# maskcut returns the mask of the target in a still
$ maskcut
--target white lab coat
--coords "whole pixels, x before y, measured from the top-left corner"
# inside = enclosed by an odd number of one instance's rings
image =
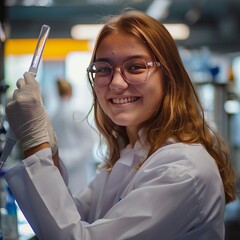
[[[200,144],[189,145],[181,143],[168,144],[157,151],[146,161],[137,172],[135,165],[143,160],[148,151],[138,141],[133,148],[127,147],[121,151],[121,156],[109,174],[101,170],[86,190],[73,198],[69,193],[58,170],[52,163],[50,149],[45,149],[26,159],[18,166],[12,169],[6,174],[6,178],[21,208],[31,225],[40,240],[131,240],[224,240],[224,212],[225,202],[223,186],[218,169],[214,161]]]
[[[76,107],[72,99],[60,99],[58,107],[55,113],[51,118],[53,127],[54,127],[57,136],[58,142],[58,146],[59,154],[68,172],[69,178],[68,182],[68,186],[72,193],[75,193],[87,186],[94,176],[96,171],[95,167],[96,163],[95,163],[93,151],[94,151],[94,146],[98,141],[97,134],[94,134],[94,130],[88,125],[87,120],[84,120],[86,114],[78,111],[78,115],[81,114],[81,121],[77,122],[73,117],[75,111],[76,113]]]

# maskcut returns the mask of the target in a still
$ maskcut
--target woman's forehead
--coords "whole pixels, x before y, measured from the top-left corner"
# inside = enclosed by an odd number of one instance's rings
[[[107,58],[124,57],[130,55],[139,55],[150,56],[150,52],[148,48],[136,37],[130,34],[129,34],[122,32],[113,32],[107,36],[102,39],[101,42],[100,41],[96,50],[96,59],[101,58]]]

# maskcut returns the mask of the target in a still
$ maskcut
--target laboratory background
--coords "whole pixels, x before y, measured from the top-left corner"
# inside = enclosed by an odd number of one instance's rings
[[[86,76],[86,69],[89,63],[94,41],[101,26],[101,19],[105,16],[118,13],[126,9],[131,8],[143,11],[162,22],[170,32],[177,43],[182,60],[196,86],[205,111],[206,117],[211,125],[220,132],[227,143],[230,150],[231,157],[239,178],[240,174],[240,0],[98,0],[0,0],[0,153],[4,147],[9,126],[5,114],[5,107],[8,101],[12,96],[16,81],[29,69],[41,27],[45,24],[50,26],[50,31],[39,67],[37,79],[40,83],[43,100],[50,117],[54,116],[59,100],[56,86],[56,82],[59,78],[68,80],[72,84],[73,96],[72,103],[74,107],[73,121],[80,124],[92,106],[92,99]],[[34,238],[34,233],[24,217],[4,179],[5,170],[22,159],[20,147],[17,143],[0,173],[0,239],[17,240],[26,240]],[[226,231],[226,240],[240,240],[240,205],[239,198],[227,206],[225,215]],[[101,153],[97,151],[98,135],[93,133],[93,152],[90,160],[91,168],[89,172],[87,182],[94,176],[96,167],[101,161]],[[94,126],[90,116],[90,123]]]

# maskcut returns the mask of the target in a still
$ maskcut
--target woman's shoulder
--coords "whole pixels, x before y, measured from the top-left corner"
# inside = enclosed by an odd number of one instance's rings
[[[211,198],[213,191],[216,197],[224,198],[223,191],[223,186],[220,174],[217,166],[214,160],[211,156],[201,144],[194,144],[174,143],[165,146],[157,150],[153,155],[148,158],[136,174],[135,185],[137,187],[143,187],[154,186],[162,188],[164,186],[168,186],[168,189],[175,189],[180,187],[184,191],[187,189],[191,189],[197,199]],[[199,202],[203,202],[199,200]]]
[[[213,164],[216,165],[214,160],[211,155],[210,155],[202,144],[188,144],[180,142],[174,142],[169,144],[168,144],[160,148],[154,153],[150,156],[147,162],[155,162],[161,165],[166,164],[181,164],[181,166],[184,162],[188,165],[192,165],[192,164],[196,166],[199,163]]]
[[[179,142],[175,142],[164,146],[160,148],[148,158],[142,166],[140,170],[145,173],[150,173],[157,176],[163,175],[169,179],[173,179],[174,181],[178,181],[184,178],[197,180],[198,181],[207,183],[211,180],[216,179],[220,179],[219,171],[214,159],[212,157],[206,150],[203,145],[199,144],[187,144]]]

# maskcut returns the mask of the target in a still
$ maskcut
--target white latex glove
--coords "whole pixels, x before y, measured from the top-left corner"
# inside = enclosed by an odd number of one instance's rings
[[[13,96],[13,100],[9,102],[6,108],[6,112],[9,123],[17,138],[22,144],[24,152],[25,151],[35,146],[37,146],[45,142],[49,143],[52,150],[53,154],[55,154],[57,149],[57,144],[56,140],[55,135],[48,116],[43,104],[40,92],[39,84],[31,73],[27,72],[24,74],[24,78],[20,78],[17,82],[18,89],[14,92]]]

